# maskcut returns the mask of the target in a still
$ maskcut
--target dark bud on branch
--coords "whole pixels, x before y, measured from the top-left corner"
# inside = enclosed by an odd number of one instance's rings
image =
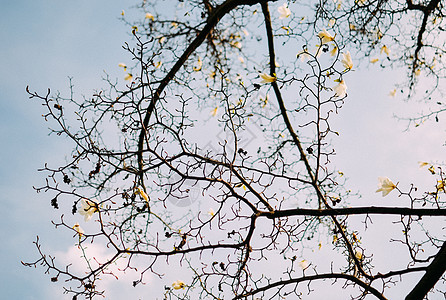
[[[98,162],[96,165],[95,169],[91,171],[90,171],[89,175],[89,179],[90,179],[100,172],[101,164]]]
[[[58,203],[57,201],[57,197],[56,197],[52,199],[51,202],[51,206],[55,208],[55,209],[59,209]]]
[[[71,180],[68,176],[69,175],[64,175],[63,179],[64,183],[69,184],[70,184]]]

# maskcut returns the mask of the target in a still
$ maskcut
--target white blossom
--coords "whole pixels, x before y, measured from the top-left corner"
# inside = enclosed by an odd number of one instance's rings
[[[305,260],[303,260],[299,262],[299,266],[304,270],[308,268],[309,266],[309,265],[308,261],[304,259]]]
[[[180,289],[184,289],[186,285],[183,281],[179,280],[178,280],[174,282],[173,281],[172,287],[176,290]]]
[[[133,77],[134,76],[130,73],[128,73],[124,78],[124,80],[129,81],[131,81]]]
[[[149,19],[153,21],[154,21],[154,15],[148,12],[145,14],[145,19]]]
[[[347,86],[344,81],[345,80],[341,80],[338,85],[334,87],[335,95],[341,98],[345,97],[346,95]]]
[[[382,53],[384,52],[388,57],[390,54],[390,50],[385,44],[381,49],[381,53]]]
[[[78,210],[79,214],[84,216],[84,219],[86,222],[90,220],[92,217],[94,213],[99,211],[98,206],[98,204],[94,201],[83,198],[82,198],[80,202],[81,206],[82,207]]]
[[[323,45],[324,44],[332,41],[334,41],[334,37],[324,29],[320,32],[319,32],[318,36],[321,40]]]
[[[288,7],[287,3],[284,3],[283,5],[278,8],[279,15],[280,13],[279,19],[283,19],[287,18],[291,15],[291,11],[290,10]]]
[[[277,78],[274,76],[269,75],[265,73],[260,73],[259,75],[262,79],[261,83],[270,83],[275,82]]]
[[[124,70],[125,72],[127,68],[127,67],[125,63],[119,63],[118,66],[123,68]]]
[[[382,192],[382,195],[383,197],[390,193],[392,190],[396,188],[396,185],[387,177],[378,177],[379,182],[378,185],[378,190],[377,188],[376,192]]]
[[[351,70],[353,67],[353,62],[349,51],[345,51],[347,52],[343,53],[343,59],[341,61],[343,65],[346,69]]]

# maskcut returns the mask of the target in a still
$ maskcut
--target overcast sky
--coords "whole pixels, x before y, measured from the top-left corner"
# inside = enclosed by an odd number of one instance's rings
[[[47,162],[62,162],[71,149],[62,139],[48,135],[47,124],[41,116],[43,111],[38,101],[29,100],[24,88],[29,85],[31,90],[43,93],[49,88],[53,91],[60,90],[63,94],[68,92],[68,76],[72,76],[75,88],[79,94],[91,94],[94,88],[103,87],[101,80],[105,70],[113,76],[123,76],[117,65],[126,56],[121,46],[129,38],[129,29],[119,19],[121,10],[131,13],[130,4],[123,6],[123,1],[100,0],[54,1],[17,0],[1,2],[2,16],[0,20],[0,123],[0,136],[2,143],[0,150],[0,196],[3,206],[0,217],[2,249],[0,275],[3,288],[2,295],[5,299],[61,299],[61,286],[52,284],[42,269],[29,269],[22,266],[19,261],[31,261],[39,257],[32,243],[38,234],[47,252],[68,254],[73,240],[52,226],[50,220],[57,220],[61,214],[50,207],[50,196],[43,193],[37,194],[32,187],[42,184],[44,178],[36,171]],[[388,176],[402,187],[407,187],[413,182],[421,186],[430,184],[427,171],[418,169],[417,161],[442,161],[444,156],[444,123],[430,123],[403,133],[406,123],[395,120],[394,113],[401,116],[414,115],[421,108],[420,103],[406,103],[397,97],[388,97],[389,93],[402,75],[399,71],[379,70],[377,66],[354,71],[346,77],[349,95],[344,108],[335,119],[334,125],[341,134],[339,138],[333,141],[338,154],[334,161],[350,180],[349,188],[360,191],[363,196],[356,205],[406,205],[391,196],[384,198],[375,193],[378,176]],[[387,248],[377,246],[376,257],[382,258],[374,264],[384,266],[390,262]],[[378,245],[383,237],[378,231],[370,231],[368,243]],[[116,295],[109,299],[121,299]]]

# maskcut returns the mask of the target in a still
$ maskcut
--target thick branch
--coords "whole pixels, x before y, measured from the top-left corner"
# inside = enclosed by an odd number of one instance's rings
[[[320,274],[298,278],[286,280],[282,280],[268,285],[254,290],[248,293],[234,297],[233,299],[245,299],[249,296],[256,295],[254,294],[260,293],[279,286],[283,286],[291,284],[298,284],[302,282],[308,281],[330,279],[345,279],[351,281],[360,286],[378,298],[378,299],[385,300],[387,299],[379,291],[372,287],[368,284],[355,277],[351,275],[339,273],[330,273],[328,274]]]
[[[427,294],[431,290],[441,277],[446,270],[446,242],[444,242],[441,248],[432,262],[427,268],[425,275],[421,279],[418,283],[406,297],[405,300],[412,300],[423,299]]]
[[[369,214],[390,215],[394,215],[429,216],[446,216],[446,209],[416,209],[400,207],[372,207],[335,208],[325,209],[299,209],[277,210],[273,212],[262,212],[260,215],[271,219],[290,216],[325,216],[348,215]]]
[[[417,38],[417,42],[415,51],[414,55],[413,68],[413,72],[415,72],[415,70],[418,66],[419,54],[420,51],[423,46],[423,40],[422,42],[424,32],[425,32],[429,17],[437,7],[440,2],[440,0],[431,0],[427,6],[423,6],[418,4],[413,4],[412,0],[407,0],[408,9],[411,10],[418,10],[422,12],[423,14],[423,18],[422,23],[419,30]]]

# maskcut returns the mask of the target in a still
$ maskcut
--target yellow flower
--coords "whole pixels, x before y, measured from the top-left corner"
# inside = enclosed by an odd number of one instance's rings
[[[260,99],[262,104],[261,105],[262,108],[266,107],[266,106],[268,102],[269,95],[267,94],[265,97],[265,99],[261,98]]]
[[[278,8],[279,15],[280,13],[279,19],[283,19],[287,18],[291,15],[291,11],[290,10],[288,7],[287,3],[284,3],[283,5]]]
[[[94,213],[99,211],[97,203],[94,201],[83,198],[82,198],[80,202],[81,206],[82,207],[78,210],[80,215],[83,215],[85,221],[89,221]]]
[[[74,230],[78,233],[79,237],[79,238],[84,234],[84,230],[82,229],[78,223],[76,223],[73,227]]]
[[[350,23],[349,25],[349,29],[352,31],[355,31],[356,30],[356,26],[355,25]]]
[[[350,53],[349,51],[345,51],[347,52],[343,53],[343,59],[341,61],[343,65],[346,69],[351,70],[353,68],[353,64]]]
[[[238,59],[242,64],[245,62],[243,57],[239,56]]]
[[[308,262],[304,259],[305,260],[303,260],[299,262],[299,266],[304,270],[308,268],[309,266]]]
[[[262,79],[261,83],[271,83],[276,81],[277,79],[275,75],[271,76],[265,73],[260,73],[259,75]]]
[[[129,81],[131,81],[133,77],[131,73],[127,73],[127,74],[124,78],[124,80]]]
[[[363,253],[361,251],[357,250],[356,249],[355,256],[360,262],[363,258]]]
[[[393,89],[393,90],[389,92],[389,96],[392,97],[394,97],[396,94],[396,89]]]
[[[385,44],[381,49],[381,53],[384,53],[382,52],[386,53],[387,56],[391,55],[390,54],[390,50]]]
[[[419,161],[418,163],[420,168],[424,167],[425,166],[429,165],[429,163],[427,162]]]
[[[437,184],[437,189],[438,191],[442,191],[446,193],[445,188],[445,182],[443,181],[437,181],[438,185]]]
[[[208,212],[208,215],[212,216],[211,217],[215,215],[215,213],[213,209],[211,207]]]
[[[121,12],[121,16],[124,16],[125,15],[125,11],[123,9]]]
[[[319,32],[318,36],[321,40],[322,44],[324,44],[329,42],[334,41],[334,37],[328,33],[324,28],[321,32]]]
[[[344,81],[345,80],[341,80],[338,85],[334,87],[335,95],[341,98],[345,97],[346,95],[347,86]]]
[[[332,50],[331,49],[330,54],[331,56],[335,56],[338,49],[335,45]]]
[[[217,114],[218,107],[214,107],[216,108],[212,110],[211,113],[211,114],[214,118]]]
[[[123,68],[124,70],[125,72],[127,68],[127,67],[125,63],[119,63],[118,66]]]
[[[145,15],[145,19],[149,19],[153,21],[154,21],[154,16],[150,13],[147,12]]]
[[[379,59],[377,58],[373,58],[369,61],[374,64],[375,63],[379,61]]]
[[[287,35],[291,34],[290,33],[290,27],[284,26],[282,26],[281,29],[285,30]]]
[[[355,233],[354,231],[352,234],[352,236],[354,241],[358,243],[361,243],[360,239],[359,239]]]
[[[144,190],[139,187],[137,187],[135,193],[135,194],[139,194],[146,202],[149,202],[149,198],[147,194],[144,191]]]
[[[432,165],[427,169],[432,173],[430,174],[435,175],[435,169],[433,165]]]
[[[231,40],[230,45],[236,48],[241,49],[242,45],[239,41],[232,41]]]
[[[203,63],[200,57],[198,57],[197,65],[198,65],[197,67],[193,67],[193,70],[197,72],[201,70],[202,69],[202,65]]]
[[[332,19],[329,20],[328,25],[330,28],[333,27],[336,22],[336,20],[332,18]]]
[[[396,188],[396,185],[387,177],[378,177],[379,182],[378,185],[378,190],[377,188],[376,192],[382,192],[382,195],[383,197],[390,193],[392,190]]]
[[[156,65],[155,63],[155,68],[157,68],[161,67],[162,63],[162,61],[159,61]]]
[[[183,289],[187,286],[186,285],[183,281],[179,280],[176,281],[172,283],[172,287],[176,290]]]

